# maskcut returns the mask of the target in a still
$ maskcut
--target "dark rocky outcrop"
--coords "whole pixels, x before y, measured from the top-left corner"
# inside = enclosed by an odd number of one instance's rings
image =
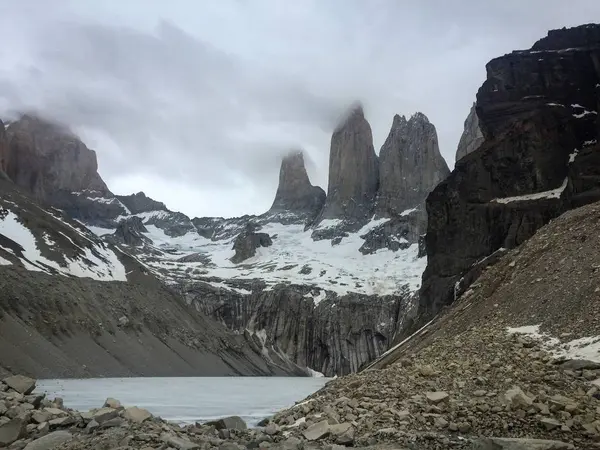
[[[65,128],[59,125],[31,115],[24,115],[18,120],[11,123],[7,130],[9,142],[9,153],[6,170],[7,174],[15,184],[28,190],[39,200],[51,200],[53,195],[58,191],[77,192],[88,190],[109,194],[109,190],[97,172],[98,166],[95,152],[87,148],[80,139]]]
[[[393,120],[392,128],[379,154],[379,188],[375,213],[379,217],[397,217],[404,211],[422,204],[431,190],[450,173],[449,169],[439,150],[437,135],[435,127],[423,113],[416,113],[407,121],[405,117],[396,115]]]
[[[137,192],[139,193],[128,195],[117,195],[116,198],[120,200],[130,211],[133,214],[154,211],[167,211],[166,205],[163,203],[146,196],[145,192]]]
[[[483,134],[479,126],[479,121],[476,110],[476,104],[474,102],[464,123],[464,129],[459,142],[456,154],[456,161],[457,161],[476,150],[480,147],[484,140]]]
[[[272,245],[272,240],[269,234],[257,232],[254,225],[250,223],[248,223],[245,230],[237,236],[238,237],[234,240],[233,249],[235,253],[233,257],[231,257],[231,261],[236,264],[252,257],[256,254],[256,250],[261,247],[268,247]]]
[[[300,150],[289,154],[283,158],[280,170],[278,187],[274,201],[268,213],[272,214],[289,213],[309,221],[312,221],[321,210],[325,201],[326,194],[322,188],[315,186],[311,184],[306,171],[303,154]]]
[[[362,224],[372,216],[373,209],[379,183],[378,160],[374,150],[371,128],[365,117],[361,106],[356,106],[350,112],[346,119],[337,127],[332,135],[329,164],[329,176],[327,197],[322,211],[316,222],[317,224],[325,219],[339,219],[350,223]]]
[[[444,305],[449,303],[466,287],[466,283],[458,283],[479,262],[501,248],[510,248],[518,245],[533,235],[537,229],[564,211],[600,199],[600,148],[598,144],[598,91],[596,86],[600,83],[600,25],[587,26],[552,31],[529,50],[515,52],[490,61],[487,66],[487,79],[478,91],[476,110],[485,140],[478,150],[460,159],[450,176],[435,189],[427,199],[428,225],[426,240],[428,265],[423,277],[420,308],[423,318],[432,316]]]
[[[112,240],[116,242],[131,246],[139,246],[149,242],[149,239],[143,234],[148,231],[143,222],[138,216],[133,216],[126,219],[121,220],[112,236]]]
[[[411,296],[407,293],[395,296],[372,296],[349,294],[343,296],[306,286],[290,285],[278,285],[267,291],[255,290],[249,295],[240,294],[232,290],[219,289],[202,283],[195,283],[184,287],[186,299],[207,315],[223,323],[230,329],[246,332],[259,337],[262,346],[272,353],[284,355],[299,366],[307,366],[328,376],[353,373],[386,351],[394,336],[399,315],[410,308]]]
[[[364,254],[370,254],[385,248],[394,251],[408,248],[411,244],[419,243],[421,235],[426,232],[426,226],[427,218],[423,207],[419,207],[409,213],[404,214],[393,218],[374,228],[364,235],[361,236],[365,241],[358,251]]]
[[[18,120],[10,123],[6,130],[8,143],[7,154],[5,158],[6,174],[18,186],[31,193],[37,200],[65,211],[69,216],[97,226],[110,226],[118,216],[125,214],[126,210],[110,191],[98,173],[96,153],[88,148],[78,137],[65,127],[42,118],[31,115],[24,115]]]

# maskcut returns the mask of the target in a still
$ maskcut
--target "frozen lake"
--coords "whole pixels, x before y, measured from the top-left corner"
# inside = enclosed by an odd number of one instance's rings
[[[107,397],[117,398],[124,406],[137,406],[148,409],[152,413],[165,419],[182,423],[189,423],[233,415],[239,415],[251,426],[281,409],[290,406],[319,389],[327,382],[327,378],[271,377],[201,377],[183,378],[114,378],[38,380],[36,392],[45,392],[49,398],[62,397],[66,407],[84,411],[101,407]]]

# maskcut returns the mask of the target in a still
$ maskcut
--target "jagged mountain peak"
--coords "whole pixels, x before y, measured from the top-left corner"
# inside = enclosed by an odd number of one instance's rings
[[[448,175],[449,169],[439,150],[436,128],[422,112],[416,112],[407,122],[404,116],[395,115],[390,132],[379,154],[379,177],[380,183],[376,208],[376,216],[391,217],[401,215],[404,211],[417,207],[422,204],[429,192]]]
[[[268,213],[291,213],[298,216],[299,219],[306,220],[312,220],[320,211],[325,201],[325,193],[323,189],[312,185],[307,173],[304,161],[304,154],[302,150],[292,150],[282,159],[279,176],[279,181],[277,190],[274,201]]]
[[[420,112],[414,112],[416,113],[412,114],[409,120],[409,123],[421,123],[430,124],[430,122],[428,118],[424,113]]]
[[[168,209],[164,203],[155,200],[147,196],[144,192],[141,191],[137,193],[124,196],[117,194],[117,198],[134,214],[153,211],[168,211]]]
[[[378,185],[378,160],[374,150],[372,133],[370,125],[364,116],[361,104],[355,104],[349,111],[347,117],[336,129],[332,135],[330,152],[328,190],[325,204],[316,225],[325,219],[335,219],[357,224],[368,220],[371,216]]]
[[[364,113],[364,109],[362,103],[357,101],[350,106],[342,116],[337,125],[335,129],[335,133],[336,132],[351,125],[352,123],[366,121]]]

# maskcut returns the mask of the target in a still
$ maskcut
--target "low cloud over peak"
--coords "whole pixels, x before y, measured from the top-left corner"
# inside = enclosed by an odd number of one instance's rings
[[[451,166],[463,123],[484,74],[487,60],[516,48],[527,48],[550,28],[579,24],[600,11],[597,1],[581,1],[576,11],[560,1],[503,2],[493,6],[474,1],[418,2],[410,6],[391,0],[361,1],[353,0],[299,1],[284,8],[276,0],[200,2],[188,1],[159,2],[134,0],[127,2],[82,0],[47,2],[28,0],[0,5],[0,54],[4,64],[0,72],[0,116],[29,109],[71,126],[98,155],[101,174],[114,192],[125,193],[141,191],[191,215],[235,215],[265,211],[273,200],[281,157],[292,148],[305,149],[312,183],[326,186],[329,136],[347,107],[359,100],[372,126],[377,150],[385,138],[395,113],[407,115],[422,110],[437,127],[443,154]]]

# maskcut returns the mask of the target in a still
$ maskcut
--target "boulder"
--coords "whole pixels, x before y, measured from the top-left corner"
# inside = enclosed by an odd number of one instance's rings
[[[524,393],[520,388],[515,386],[505,392],[503,398],[506,403],[514,407],[521,408],[525,408],[529,407],[533,404],[533,400]]]
[[[69,441],[73,438],[71,433],[67,431],[56,431],[34,440],[25,446],[25,450],[51,450],[58,449],[62,448],[63,444]]]
[[[446,392],[440,391],[437,391],[433,392],[426,392],[425,395],[428,402],[433,404],[437,404],[441,402],[446,401],[449,399],[449,394]]]
[[[325,420],[315,423],[307,428],[303,433],[304,437],[309,441],[313,441],[324,438],[329,435],[331,430],[331,426],[326,419]]]
[[[474,441],[473,448],[475,450],[573,450],[576,448],[571,444],[559,441],[538,439],[520,438],[481,438]]]
[[[172,447],[179,450],[196,450],[201,448],[201,446],[195,443],[194,443],[187,439],[179,437],[173,434],[167,433],[163,433],[160,438],[163,442]]]
[[[27,395],[32,393],[36,386],[36,382],[34,379],[21,375],[14,375],[4,379],[3,382],[12,389],[22,394]]]
[[[118,411],[112,408],[108,407],[104,407],[94,412],[93,416],[93,420],[94,420],[100,424],[100,425],[106,421],[114,418],[118,416]]]
[[[105,400],[103,407],[107,407],[115,409],[121,408],[122,406],[120,401],[116,399],[110,397]]]
[[[0,426],[0,447],[9,445],[21,438],[25,435],[26,431],[26,421],[20,418],[15,418],[4,424]]]
[[[128,420],[137,423],[142,423],[152,417],[151,413],[145,409],[140,408],[136,407],[130,407],[126,409],[123,414],[123,417]]]
[[[247,426],[243,419],[238,416],[228,416],[230,417],[225,417],[214,421],[210,421],[206,423],[206,425],[213,426],[218,430],[225,429],[230,429],[243,430],[247,429]]]

